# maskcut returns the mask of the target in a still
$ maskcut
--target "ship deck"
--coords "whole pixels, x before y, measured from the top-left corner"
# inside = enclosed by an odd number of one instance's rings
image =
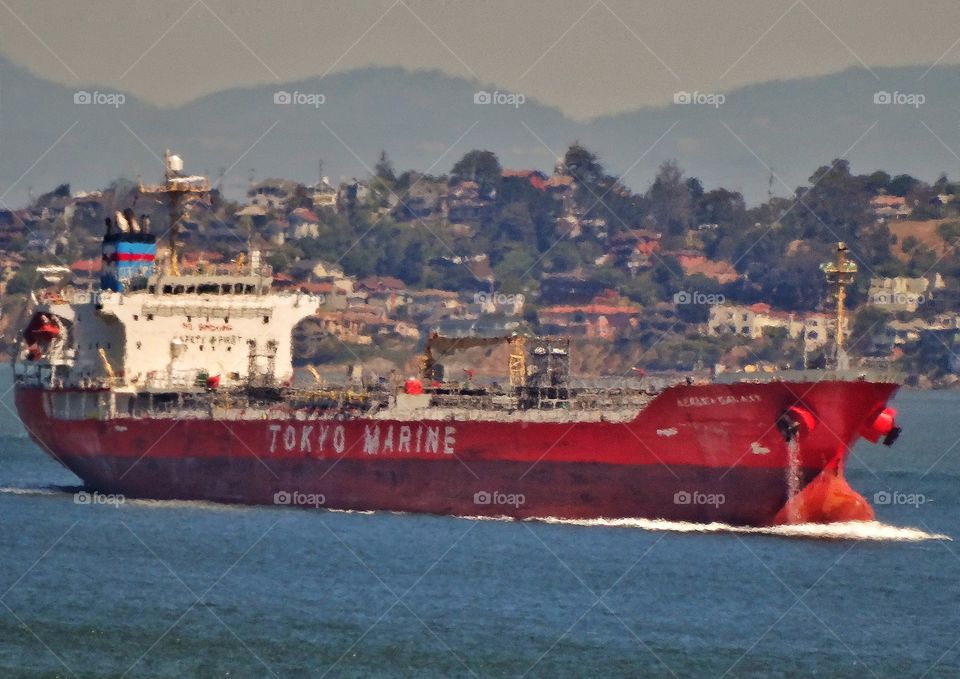
[[[44,389],[44,407],[50,416],[58,420],[207,419],[228,421],[285,420],[407,420],[519,422],[629,422],[657,397],[658,391],[622,388],[618,389],[528,388],[501,391],[482,389],[461,390],[445,388],[415,394],[379,389],[358,390],[345,387],[326,387],[322,389],[275,388],[206,390],[195,388],[161,391],[150,389],[135,390],[128,387],[85,389]]]

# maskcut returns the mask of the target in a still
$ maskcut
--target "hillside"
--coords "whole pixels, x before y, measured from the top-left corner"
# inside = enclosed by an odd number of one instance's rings
[[[45,81],[0,57],[0,79],[3,85],[3,114],[0,118],[0,196],[11,207],[26,203],[31,190],[63,183],[89,190],[121,177],[151,176],[165,147],[189,149],[195,169],[214,178],[220,176],[228,197],[240,197],[252,175],[316,182],[321,160],[324,173],[336,177],[364,176],[381,149],[386,149],[399,167],[445,172],[456,157],[471,147],[496,151],[505,167],[535,167],[548,171],[569,143],[577,139],[603,157],[610,171],[635,190],[645,190],[660,163],[671,158],[709,187],[721,185],[742,193],[752,205],[765,199],[770,188],[775,195],[790,195],[822,161],[844,154],[857,169],[892,167],[930,181],[956,161],[930,130],[946,140],[957,122],[950,99],[928,96],[922,108],[872,103],[877,90],[914,92],[923,70],[918,68],[876,69],[880,82],[861,69],[791,82],[775,81],[726,92],[723,106],[671,105],[578,122],[528,97],[521,106],[474,104],[474,93],[496,87],[438,73],[372,68],[268,86],[222,91],[174,108],[155,107],[126,94],[120,106],[73,103],[80,92],[105,94],[93,83],[71,88]],[[921,83],[926,92],[952,92],[960,82],[960,65],[932,69]],[[323,104],[276,104],[273,96],[283,93],[307,102],[323,97]]]
[[[892,254],[904,263],[910,260],[909,252],[904,252],[903,247],[904,242],[911,238],[930,249],[938,258],[942,258],[951,250],[951,246],[945,241],[939,230],[942,225],[956,220],[944,219],[921,220],[923,221],[905,220],[891,222],[889,226],[891,232],[897,239],[898,245],[891,249]]]

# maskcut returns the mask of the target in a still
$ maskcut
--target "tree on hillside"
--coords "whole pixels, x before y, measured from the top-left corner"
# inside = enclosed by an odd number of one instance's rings
[[[36,272],[35,267],[31,266],[22,268],[6,283],[5,294],[8,295],[27,293],[35,289],[40,282],[40,277]]]
[[[689,177],[684,182],[686,187],[687,187],[690,198],[694,205],[697,205],[701,201],[705,194],[705,190],[700,180],[695,177]]]
[[[71,194],[70,185],[68,184],[60,184],[52,191],[42,194],[34,200],[34,206],[39,207],[44,207],[50,205],[54,200],[65,198],[69,198]]]
[[[492,195],[498,187],[501,179],[502,169],[497,157],[492,151],[478,150],[472,150],[466,154],[453,166],[450,178],[451,182],[474,181],[479,185],[481,195],[486,196]]]
[[[738,224],[744,221],[746,214],[746,205],[742,194],[719,187],[706,193],[698,200],[696,208],[696,220],[700,223],[716,224],[721,225]]]
[[[675,161],[666,161],[661,166],[646,196],[647,205],[661,229],[673,234],[680,234],[690,227],[694,216],[694,207],[689,185]]]
[[[902,174],[891,179],[887,187],[887,190],[889,194],[903,197],[918,187],[922,183],[908,174]]]
[[[576,141],[567,149],[563,159],[563,169],[581,185],[592,187],[603,179],[605,175],[604,169],[597,156]]]
[[[388,182],[393,183],[396,181],[396,177],[394,168],[385,150],[382,150],[379,156],[378,161],[375,166],[374,171],[375,177]]]
[[[941,173],[932,187],[934,194],[953,194],[953,185],[950,181],[946,173]]]
[[[505,254],[502,260],[493,266],[500,290],[509,294],[521,292],[528,288],[540,276],[539,265],[536,257],[529,250],[515,249]]]
[[[797,188],[796,197],[800,204],[789,212],[783,222],[798,228],[798,237],[826,242],[840,240],[848,242],[852,248],[856,248],[856,234],[861,227],[874,221],[869,209],[869,195],[863,190],[868,178],[851,174],[848,160],[838,159],[831,164],[819,167],[809,179],[810,186]]]
[[[878,170],[868,176],[865,186],[865,189],[873,195],[880,193],[881,191],[888,192],[891,181],[891,178],[889,174],[883,171]]]

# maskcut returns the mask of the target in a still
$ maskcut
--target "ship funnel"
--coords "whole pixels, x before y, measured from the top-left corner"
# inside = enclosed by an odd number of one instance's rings
[[[114,220],[118,228],[122,232],[129,232],[129,224],[122,212],[116,210]]]
[[[127,208],[123,211],[123,215],[129,227],[129,230],[133,233],[140,233],[141,229],[135,214],[131,208]]]
[[[116,216],[118,223],[122,220],[128,227],[117,230],[111,229],[109,224],[102,243],[101,289],[121,292],[145,288],[149,277],[153,275],[156,250],[156,236],[144,231],[137,225],[136,230],[129,230],[129,225],[137,223],[135,218],[130,222],[118,212]]]

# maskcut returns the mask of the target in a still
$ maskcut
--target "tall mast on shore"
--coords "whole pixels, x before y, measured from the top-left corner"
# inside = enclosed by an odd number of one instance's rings
[[[837,242],[836,257],[834,261],[822,263],[820,268],[824,273],[829,284],[835,286],[836,314],[835,344],[836,348],[836,368],[846,370],[849,366],[848,358],[845,349],[846,310],[845,306],[846,294],[846,287],[854,282],[858,269],[856,263],[847,258],[848,248],[844,242]]]

